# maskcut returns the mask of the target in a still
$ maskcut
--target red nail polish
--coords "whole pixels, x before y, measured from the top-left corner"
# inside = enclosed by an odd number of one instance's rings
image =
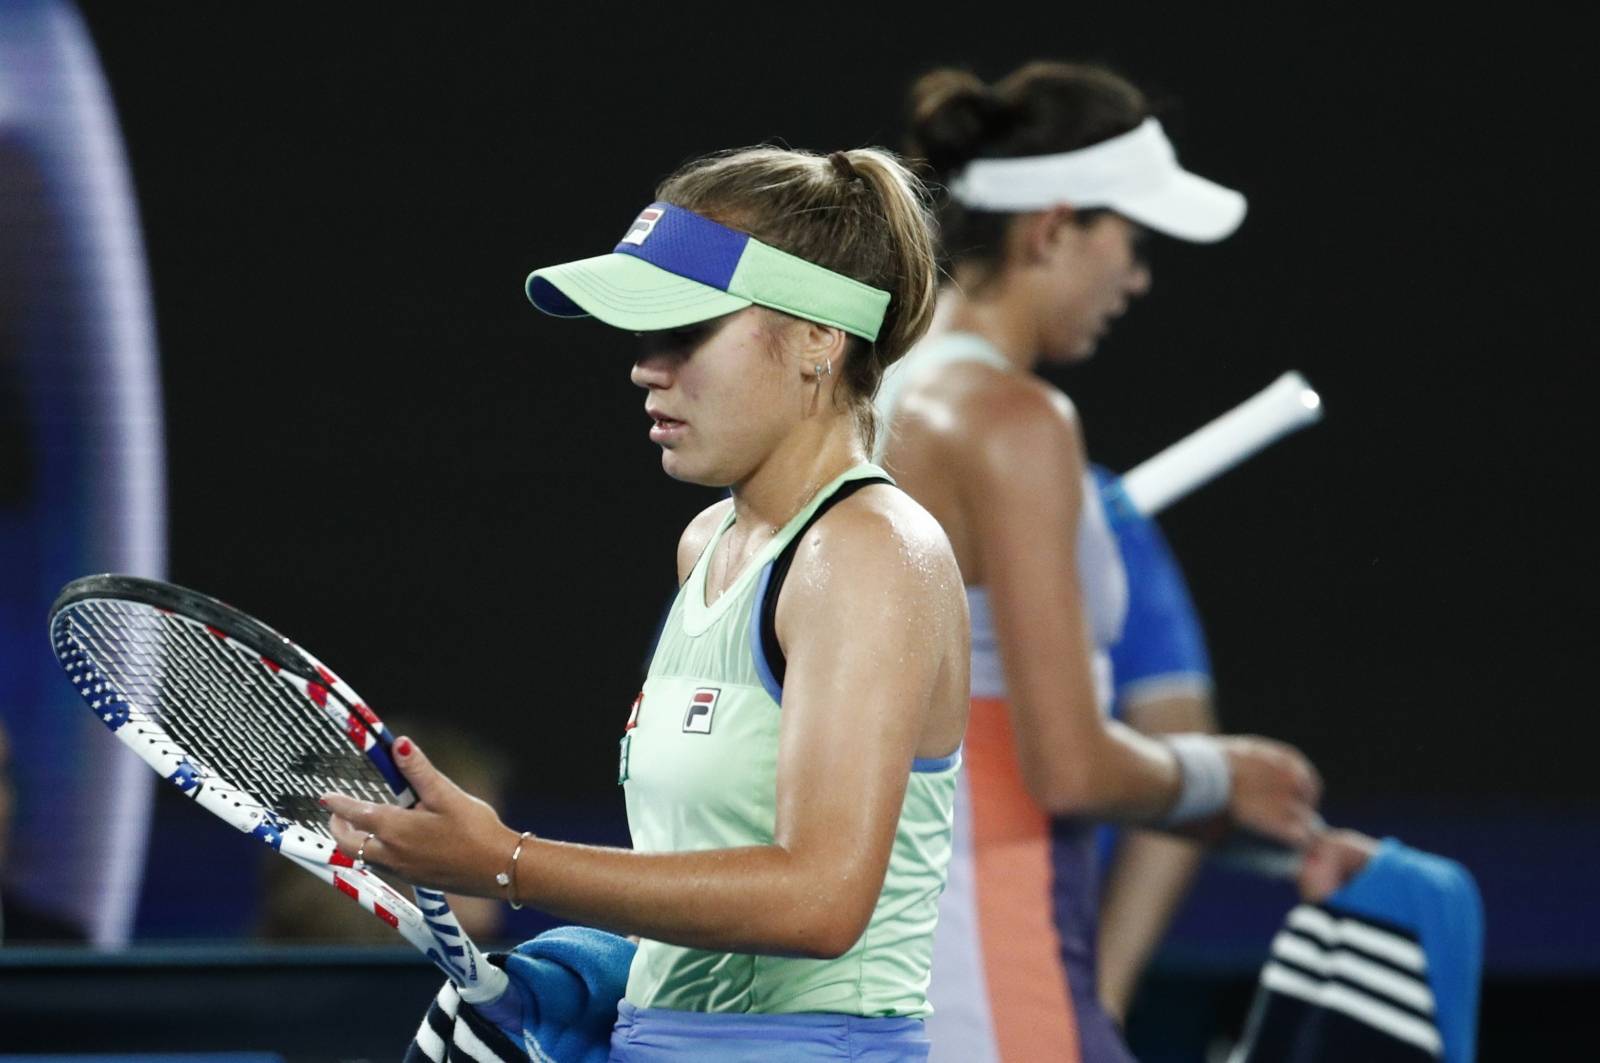
[[[318,804],[325,808],[329,806],[328,805],[325,799],[318,797]]]
[[[409,756],[412,751],[412,743],[407,738],[402,738],[396,744],[395,748],[399,755],[404,756]]]

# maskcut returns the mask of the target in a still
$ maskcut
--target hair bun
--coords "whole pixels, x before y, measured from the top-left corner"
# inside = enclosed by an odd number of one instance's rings
[[[1002,133],[1008,108],[991,87],[970,72],[953,68],[941,68],[925,74],[914,83],[910,91],[910,130],[908,154],[923,159],[939,181],[946,180],[967,163],[981,154],[985,146]]]
[[[865,183],[865,178],[857,169],[847,153],[841,150],[835,150],[827,156],[827,161],[832,167],[837,176],[844,180],[859,183]]]

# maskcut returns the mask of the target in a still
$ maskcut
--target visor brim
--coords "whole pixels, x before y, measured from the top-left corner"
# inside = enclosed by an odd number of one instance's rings
[[[1125,216],[1153,230],[1175,238],[1198,243],[1216,242],[1232,234],[1240,225],[1246,214],[1247,200],[1241,193],[1180,169],[1153,190],[1119,194],[1110,205]]]
[[[535,270],[525,281],[526,296],[537,309],[557,317],[591,316],[606,324],[631,331],[654,331],[681,327],[729,314],[752,305],[751,301],[670,272],[634,256],[613,253]]]

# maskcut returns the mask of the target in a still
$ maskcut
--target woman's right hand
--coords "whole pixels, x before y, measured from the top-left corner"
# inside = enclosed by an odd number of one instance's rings
[[[1322,903],[1364,870],[1379,848],[1379,840],[1353,830],[1338,829],[1322,832],[1306,854],[1298,880],[1301,898],[1309,903]]]
[[[1298,749],[1280,741],[1256,736],[1218,736],[1230,766],[1232,782],[1227,809],[1228,819],[1234,824],[1300,850],[1311,846],[1323,824],[1316,810],[1321,794],[1321,781],[1314,767]]]

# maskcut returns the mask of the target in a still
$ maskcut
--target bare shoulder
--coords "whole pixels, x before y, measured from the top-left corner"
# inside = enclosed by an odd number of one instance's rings
[[[677,577],[680,584],[687,579],[694,566],[732,506],[731,497],[714,503],[703,510],[692,519],[680,537],[677,550]]]
[[[822,594],[848,588],[874,594],[889,592],[925,601],[942,597],[964,598],[963,585],[949,541],[936,519],[905,491],[891,485],[871,485],[844,500],[809,530],[796,551],[796,569],[808,575],[798,583]]]
[[[930,513],[895,486],[874,484],[840,502],[807,532],[778,602],[776,631],[789,662],[796,693],[872,689],[889,694],[882,717],[938,721],[922,753],[940,756],[958,743],[967,705],[970,624],[964,583],[948,538]],[[930,696],[902,697],[917,690]]]
[[[1039,481],[1058,476],[1082,461],[1081,428],[1075,407],[1067,396],[1057,388],[1031,374],[1012,372],[975,362],[950,366],[935,379],[921,383],[907,396],[903,406],[906,418],[922,433],[939,438],[940,450],[959,468],[980,471],[1003,471],[1007,476]]]

